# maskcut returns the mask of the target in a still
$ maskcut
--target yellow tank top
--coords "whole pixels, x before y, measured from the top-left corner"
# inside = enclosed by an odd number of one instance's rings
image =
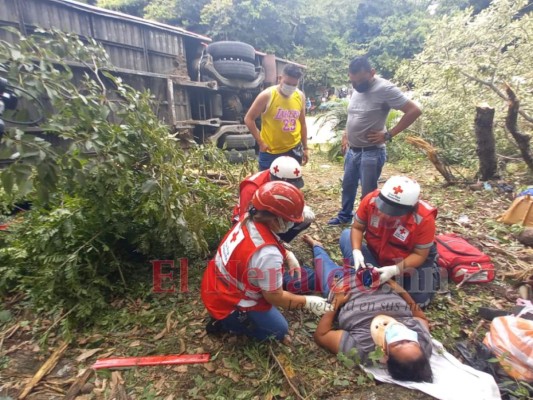
[[[302,94],[298,89],[288,98],[281,95],[277,90],[277,86],[271,87],[271,100],[267,109],[262,115],[262,125],[260,134],[261,138],[268,146],[271,154],[278,154],[286,152],[298,145],[301,141],[301,124],[299,119],[303,107]]]

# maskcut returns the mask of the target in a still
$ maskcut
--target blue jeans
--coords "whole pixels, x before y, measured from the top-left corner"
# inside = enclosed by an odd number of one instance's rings
[[[236,310],[220,322],[223,331],[237,335],[245,335],[258,340],[263,341],[268,339],[272,339],[282,340],[288,333],[288,324],[286,320],[276,307],[272,307],[269,311],[246,311]]]
[[[439,268],[436,262],[436,246],[433,245],[427,258],[422,265],[417,268],[409,268],[400,276],[396,277],[396,281],[407,291],[416,303],[423,307],[427,306],[434,296],[440,285],[440,273]],[[344,259],[348,261],[350,265],[354,265],[350,235],[352,229],[346,229],[341,233],[340,242],[340,246]],[[363,244],[361,250],[365,259],[365,263],[380,267],[375,257],[366,244]]]
[[[323,297],[327,297],[329,293],[331,285],[335,279],[344,276],[345,273],[350,273],[354,270],[350,267],[344,268],[336,264],[325,250],[325,249],[319,246],[313,246],[314,266],[314,270],[306,266],[302,266],[302,276],[299,280],[292,277],[286,272],[283,277],[283,286],[285,290],[298,294],[314,292],[321,292]]]
[[[274,160],[281,156],[289,156],[297,160],[300,165],[302,164],[303,154],[303,147],[300,142],[297,146],[285,153],[273,154],[266,152],[259,152],[258,158],[259,170],[262,171],[269,169],[271,165]]]
[[[283,289],[292,293],[298,294],[302,294],[311,293],[317,291],[317,278],[315,269],[313,269],[305,265],[301,266],[301,278],[299,279],[295,278],[288,273],[290,272],[285,272],[283,276]]]
[[[338,215],[339,220],[343,222],[348,222],[352,219],[354,203],[355,202],[359,180],[361,181],[361,198],[377,188],[377,183],[382,171],[386,158],[386,150],[385,147],[366,151],[356,151],[349,149],[345,155],[344,170],[344,174],[342,186],[342,208]]]

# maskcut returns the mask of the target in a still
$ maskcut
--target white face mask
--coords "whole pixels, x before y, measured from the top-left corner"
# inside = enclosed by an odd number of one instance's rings
[[[282,94],[288,97],[289,97],[296,91],[297,87],[283,83],[281,83],[280,86],[280,90]]]
[[[277,217],[277,223],[278,229],[274,232],[277,233],[285,233],[291,229],[294,225],[294,222],[290,221],[286,221],[279,217]]]
[[[386,328],[385,333],[385,338],[387,345],[401,341],[405,340],[418,343],[418,333],[408,328],[404,325],[400,323],[396,322],[391,324]]]

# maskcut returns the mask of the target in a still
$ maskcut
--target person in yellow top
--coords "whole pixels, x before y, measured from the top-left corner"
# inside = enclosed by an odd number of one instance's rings
[[[300,165],[305,165],[308,161],[307,130],[305,118],[305,94],[297,88],[302,72],[296,65],[288,64],[283,69],[279,84],[265,89],[258,95],[245,117],[245,123],[259,145],[259,169],[262,171],[270,168],[272,162],[279,156],[290,156],[296,159]],[[256,119],[261,115],[261,131],[256,124]]]

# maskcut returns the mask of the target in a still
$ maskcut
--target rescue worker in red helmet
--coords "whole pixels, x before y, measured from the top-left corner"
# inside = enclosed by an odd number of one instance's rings
[[[427,306],[433,297],[440,281],[439,269],[436,263],[435,230],[435,221],[437,214],[437,209],[420,199],[420,185],[415,181],[405,176],[393,176],[386,181],[381,190],[377,189],[363,198],[356,213],[352,227],[342,232],[340,242],[344,258],[356,269],[364,268],[369,264],[378,267],[381,284],[396,277],[416,303],[423,307]]]
[[[248,177],[241,182],[239,186],[239,204],[234,207],[233,214],[233,221],[236,222],[246,213],[253,196],[257,189],[266,183],[273,181],[284,181],[290,183],[299,189],[304,186],[303,173],[302,168],[295,158],[287,156],[282,156],[275,159],[268,170],[261,171]],[[303,212],[304,220],[300,223],[296,224],[288,231],[279,235],[280,239],[288,244],[291,241],[300,233],[309,227],[316,218],[311,208],[306,205]]]
[[[261,341],[270,338],[282,340],[288,335],[288,323],[277,308],[292,309],[308,309],[320,316],[331,307],[324,298],[316,296],[301,296],[282,290],[283,265],[286,258],[286,252],[277,235],[290,229],[294,223],[300,223],[303,219],[304,197],[300,190],[287,182],[274,181],[262,185],[254,194],[249,211],[225,236],[220,244],[215,256],[209,263],[201,282],[201,298],[211,317],[206,327],[207,333],[229,332],[239,335],[246,335]],[[295,276],[300,274],[300,267],[289,259],[288,267]]]

